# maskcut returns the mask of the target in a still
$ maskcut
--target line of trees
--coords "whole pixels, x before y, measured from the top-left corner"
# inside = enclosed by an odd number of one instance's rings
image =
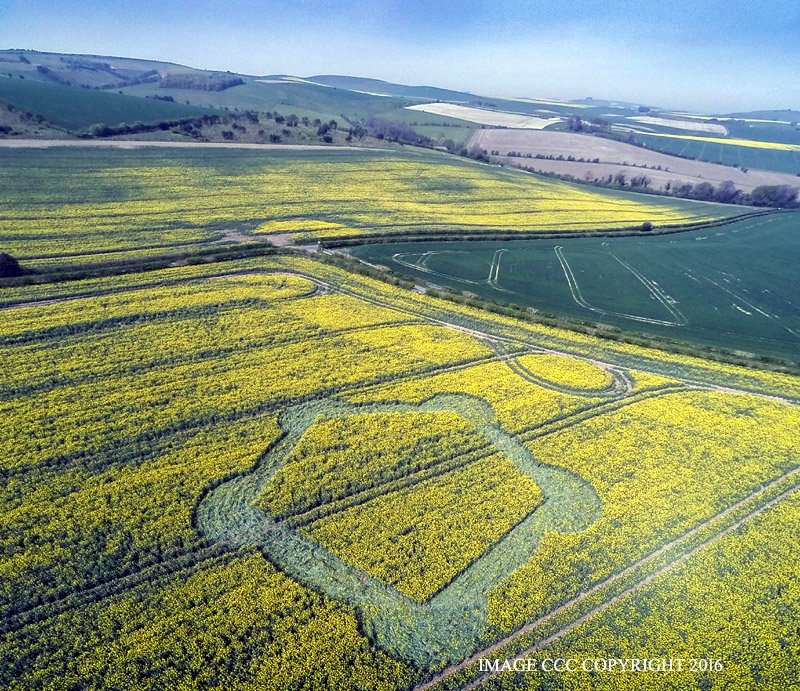
[[[548,177],[565,180],[570,182],[587,183],[595,186],[620,190],[624,189],[658,195],[729,204],[786,209],[800,208],[799,189],[788,185],[765,185],[754,188],[750,193],[737,189],[732,181],[725,181],[716,187],[708,182],[695,184],[687,182],[667,182],[662,190],[650,187],[651,179],[645,175],[639,175],[628,178],[623,171],[605,176],[592,178],[588,176],[582,179],[569,174],[561,174],[550,171],[536,169],[529,166],[518,166],[524,170]]]
[[[240,77],[232,75],[216,75],[210,76],[195,74],[166,74],[161,79],[160,87],[167,88],[185,89],[207,91],[221,91],[239,85],[244,84],[244,80]]]
[[[380,140],[384,140],[397,143],[427,147],[431,147],[435,144],[430,137],[420,134],[412,127],[405,123],[387,120],[380,118],[371,118],[366,123],[366,128],[370,134]]]
[[[312,120],[305,116],[301,117],[295,114],[283,115],[277,112],[259,112],[247,110],[242,112],[219,114],[205,114],[201,116],[147,123],[139,122],[110,125],[99,123],[92,125],[88,132],[78,136],[104,138],[125,135],[134,135],[151,132],[170,130],[202,141],[219,137],[226,141],[235,141],[239,134],[246,134],[249,126],[258,126],[265,122],[273,121],[275,125],[283,126],[279,133],[258,129],[256,141],[280,143],[284,137],[291,137],[293,128],[307,127],[310,131],[300,133],[299,138],[305,141],[314,136],[314,131],[321,142],[331,143],[335,140],[333,136],[339,125],[335,119],[323,123],[319,118]],[[370,133],[365,126],[355,125],[346,130],[346,141],[351,142],[354,138],[362,139]],[[215,126],[227,126],[225,130],[208,132],[207,128]]]
[[[724,181],[717,187],[706,181],[698,184],[686,183],[666,183],[665,191],[679,197],[730,204],[739,204],[753,206],[777,208],[798,208],[798,189],[784,184],[780,185],[765,185],[754,188],[749,194],[737,189],[732,181]]]
[[[542,154],[538,153],[534,155],[530,152],[524,153],[520,151],[512,151],[506,153],[506,157],[519,158],[533,158],[545,160],[553,160],[575,162],[579,162],[600,163],[600,159],[596,157],[592,159],[581,157],[576,158],[575,156],[571,155],[564,156],[563,154],[553,155],[555,154]],[[490,153],[497,156],[501,155],[499,150],[494,150]],[[620,165],[630,165],[625,162]],[[661,170],[660,165],[657,170]],[[649,166],[640,166],[646,168]],[[633,164],[635,168],[637,164]]]
[[[212,114],[207,114],[196,118],[185,118],[174,120],[164,120],[153,123],[144,123],[140,122],[128,123],[112,126],[100,123],[94,124],[89,128],[89,135],[100,138],[115,136],[145,133],[159,130],[164,131],[178,127],[187,132],[195,128],[223,123],[223,116]]]

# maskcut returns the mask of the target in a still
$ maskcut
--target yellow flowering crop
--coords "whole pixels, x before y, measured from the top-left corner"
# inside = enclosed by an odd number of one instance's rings
[[[0,685],[11,688],[409,688],[424,675],[420,667],[446,664],[541,615],[689,531],[798,466],[798,377],[746,369],[599,339],[453,304],[353,274],[307,257],[282,255],[0,290],[0,304],[51,301],[2,308],[0,398],[0,608],[2,619]],[[779,671],[797,640],[768,603],[796,609],[796,502],[776,509],[746,531],[733,532],[658,590],[618,606],[594,628],[575,629],[574,649],[599,650],[609,641],[606,626],[618,626],[620,650],[644,636],[655,646],[668,647],[677,624],[689,642],[712,653],[729,635],[771,653],[752,660],[779,689]],[[248,500],[233,504],[230,533],[211,537],[199,527],[200,508],[217,490],[275,470]],[[268,464],[290,432],[286,417],[306,406],[315,412],[279,467]],[[310,558],[289,570],[275,555],[296,543],[307,545]],[[309,571],[338,559],[331,592],[310,582]],[[378,639],[376,614],[384,600],[354,597],[371,588],[392,601]],[[721,679],[746,689],[749,670],[735,665]],[[441,632],[440,648],[418,642],[416,632]],[[234,528],[242,515],[263,520],[252,533]],[[554,518],[539,532],[519,533],[545,513]],[[708,624],[686,632],[686,622],[697,611]],[[438,402],[458,398],[467,412],[458,414]],[[190,186],[201,168],[170,184]],[[530,467],[547,479],[533,482]]]
[[[714,144],[719,144],[752,148],[787,151],[800,151],[800,145],[778,142],[772,142],[766,141],[735,138],[707,137],[694,135],[668,134],[648,132],[646,136],[662,137],[698,141]]]
[[[490,598],[491,617],[504,628],[511,628],[536,613],[541,613],[576,590],[604,577],[653,550],[672,536],[680,535],[769,480],[798,465],[796,441],[800,434],[800,413],[797,408],[753,396],[690,392],[649,398],[527,443],[537,458],[572,469],[593,484],[604,505],[603,516],[583,534],[547,537],[534,557]],[[555,593],[549,585],[555,578],[570,586]]]
[[[318,421],[307,430],[262,495],[261,504],[275,516],[281,517],[303,513],[313,508],[371,488],[433,468],[457,454],[487,445],[485,441],[464,418],[453,411],[404,413],[376,412]]]
[[[541,499],[541,492],[533,481],[522,474],[511,462],[499,455],[493,455],[437,478],[433,478],[316,521],[303,531],[340,555],[348,562],[385,581],[415,600],[423,600],[431,596],[532,510]]]
[[[721,207],[604,192],[440,156],[383,152],[236,152],[235,157],[218,151],[212,160],[196,152],[172,151],[153,157],[142,153],[96,151],[92,167],[86,167],[86,152],[53,149],[26,153],[27,159],[0,167],[0,232],[7,252],[38,267],[106,261],[191,250],[228,237],[228,233],[291,234],[310,240],[343,236],[483,232],[598,229],[637,226],[648,220],[658,225],[690,223],[728,215]],[[0,157],[14,156],[6,150]]]

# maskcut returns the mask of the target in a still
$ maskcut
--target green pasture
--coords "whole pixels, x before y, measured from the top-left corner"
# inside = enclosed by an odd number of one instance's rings
[[[800,145],[800,127],[782,123],[775,123],[747,122],[739,120],[734,120],[723,122],[729,132],[729,136],[736,138]]]
[[[9,103],[21,110],[40,115],[51,123],[69,130],[85,130],[95,123],[113,125],[138,122],[150,123],[166,120],[174,120],[202,115],[206,110],[195,106],[123,95],[118,93],[64,86],[26,79],[0,78],[0,101]]]
[[[369,117],[412,102],[408,99],[375,96],[342,89],[299,82],[278,82],[247,79],[244,84],[215,92],[184,89],[161,88],[153,84],[142,84],[122,89],[127,95],[142,96],[158,94],[171,96],[178,102],[188,102],[199,106],[237,110],[276,111],[284,115],[293,113],[301,117],[318,118],[324,121],[336,119],[342,123]]]

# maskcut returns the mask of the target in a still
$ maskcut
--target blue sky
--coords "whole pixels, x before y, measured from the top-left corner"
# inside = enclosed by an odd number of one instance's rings
[[[629,0],[498,0],[494,2],[469,0],[386,0],[380,3],[362,0],[257,2],[192,1],[184,2],[72,0],[1,0],[0,5],[0,47],[121,55],[175,61],[200,67],[258,74],[287,73],[304,76],[326,73],[366,76],[404,83],[431,84],[489,95],[573,98],[588,96],[719,112],[760,108],[800,108],[800,2],[794,0],[741,1]]]

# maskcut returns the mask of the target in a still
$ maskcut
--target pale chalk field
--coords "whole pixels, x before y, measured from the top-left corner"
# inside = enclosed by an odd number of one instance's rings
[[[526,129],[541,130],[548,126],[562,121],[561,117],[549,118],[542,118],[530,115],[498,111],[494,111],[447,103],[428,103],[410,106],[406,109],[419,111],[459,119],[478,124],[519,129]]]

